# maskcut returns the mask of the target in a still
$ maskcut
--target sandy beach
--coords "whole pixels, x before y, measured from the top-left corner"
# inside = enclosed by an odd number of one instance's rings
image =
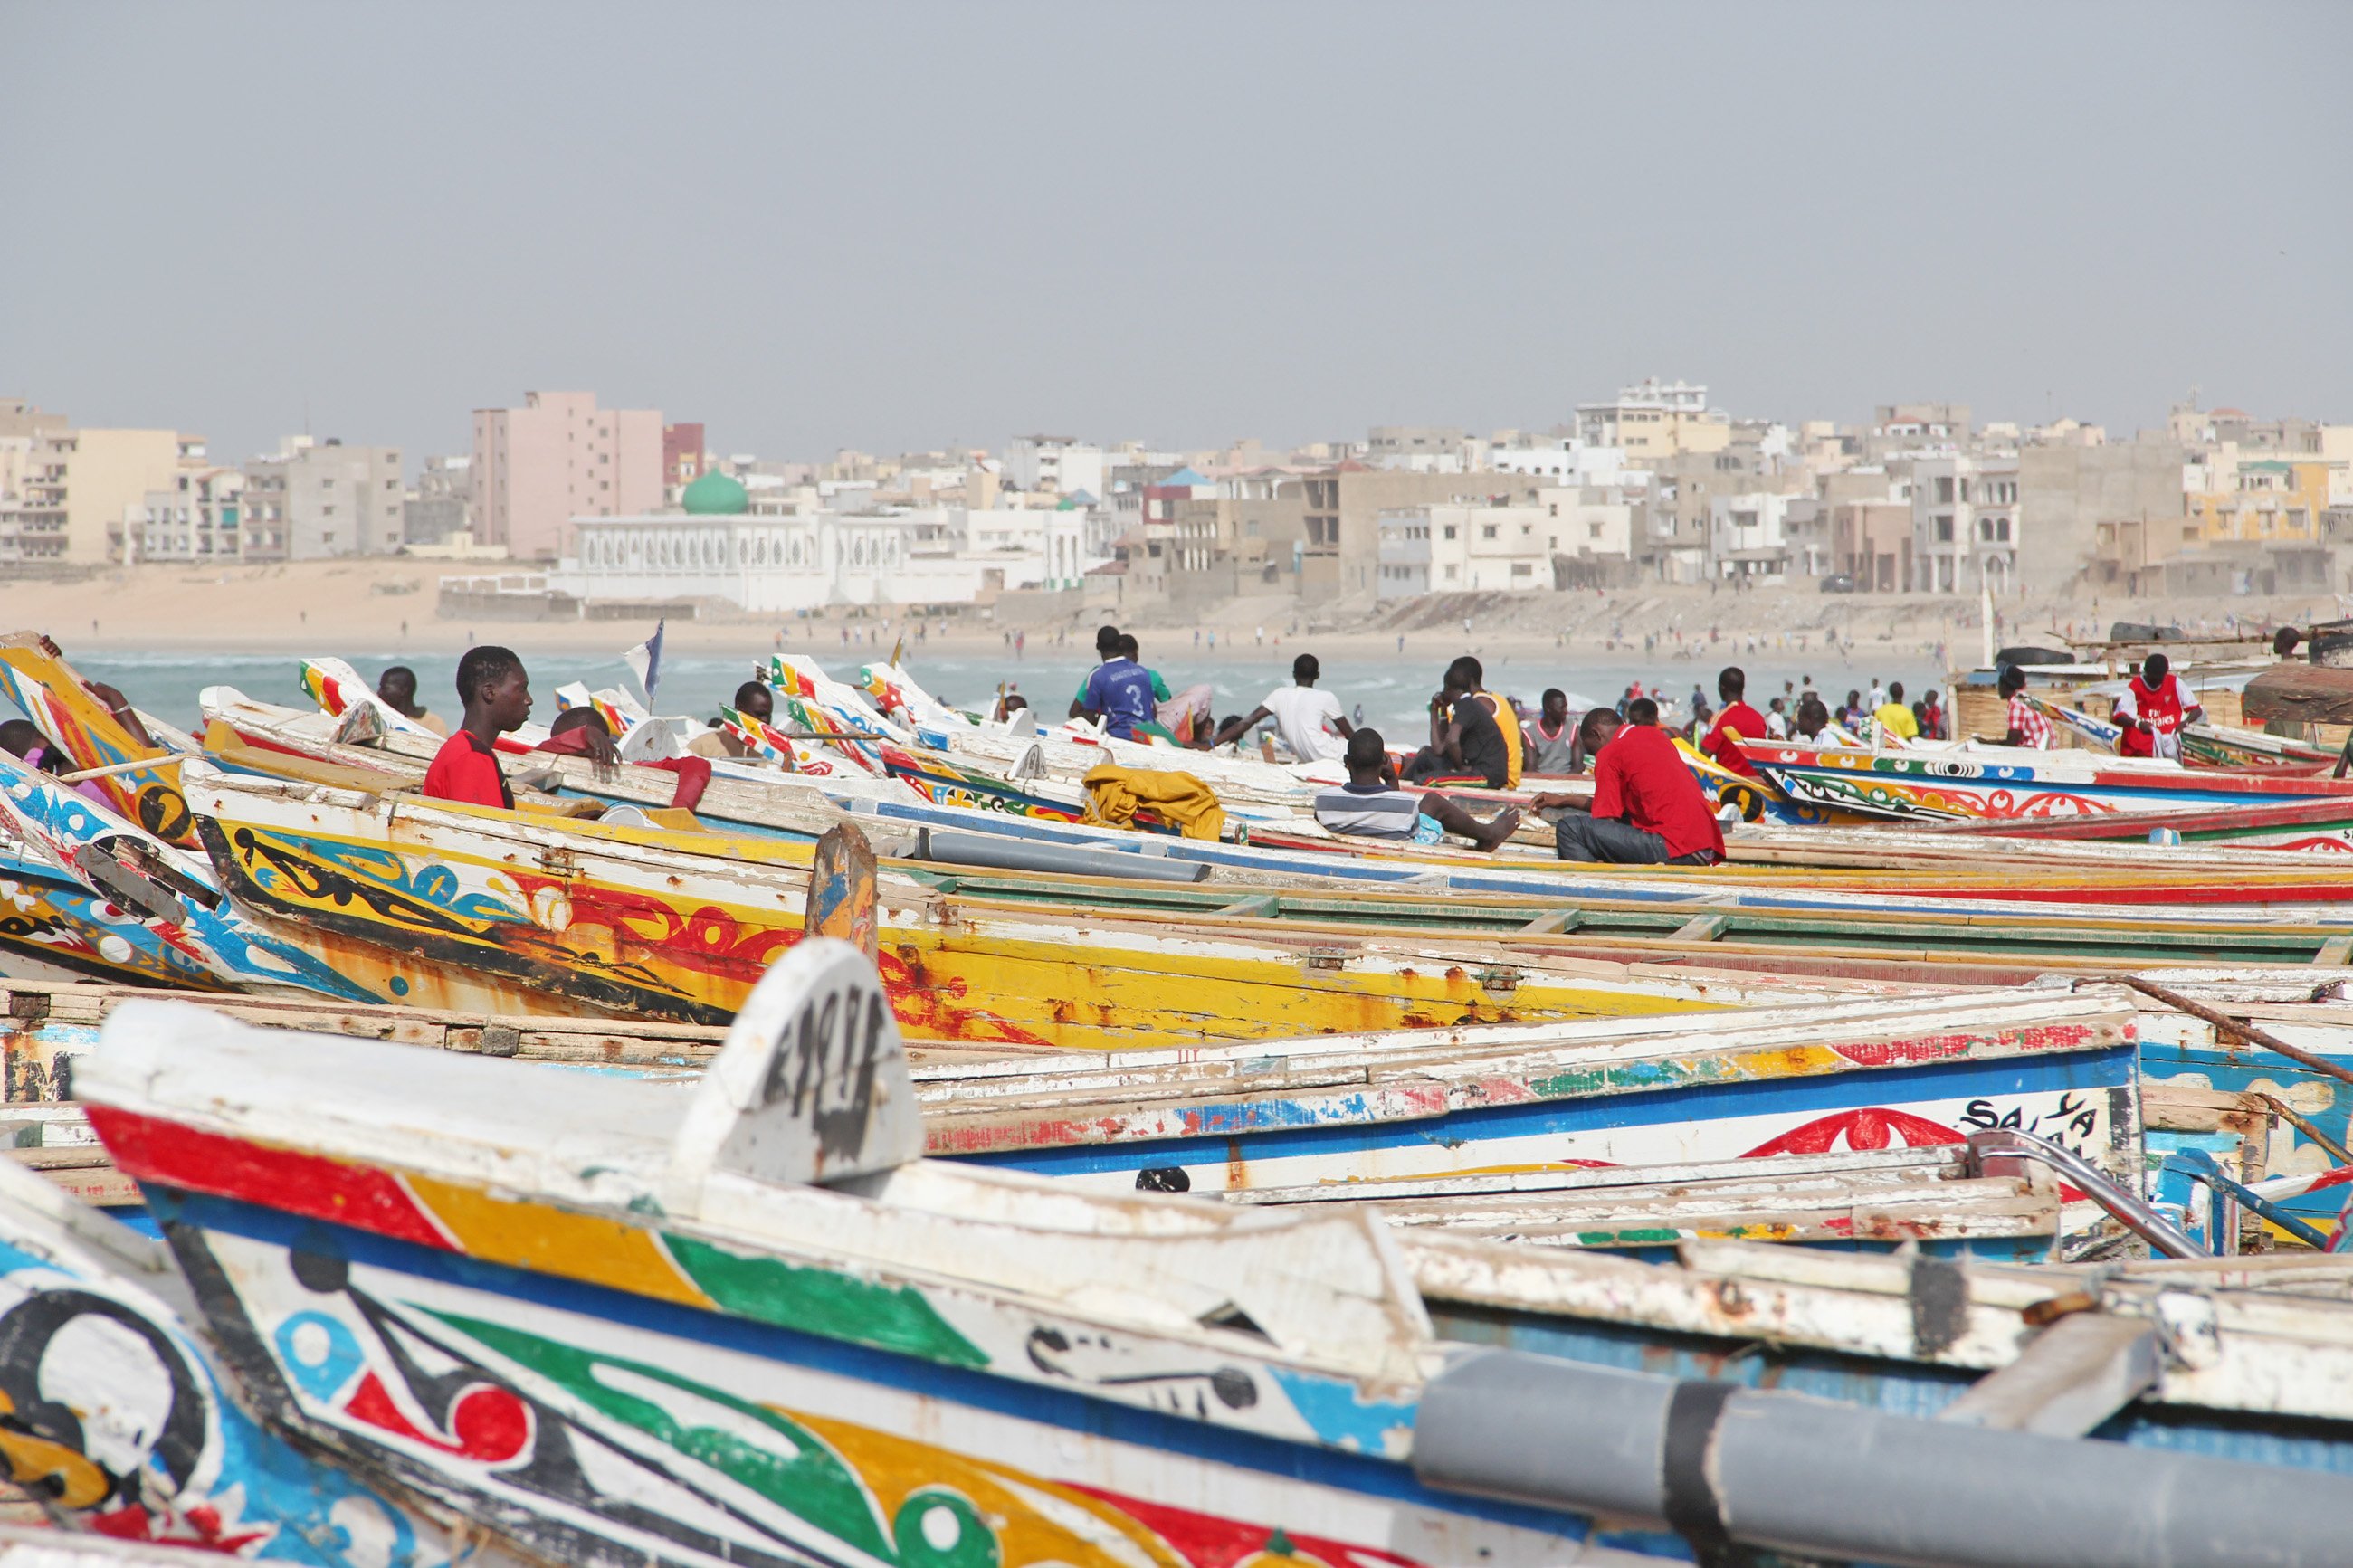
[[[1484,654],[1642,652],[1645,636],[1657,639],[1648,657],[1704,662],[1731,653],[1800,656],[1838,644],[1864,660],[1975,665],[1982,638],[1976,599],[1819,593],[1810,585],[1736,593],[1690,586],[1650,586],[1491,596],[1467,607],[1458,598],[1386,605],[1314,624],[1290,597],[1239,598],[1202,613],[1155,610],[1116,618],[1168,652],[1205,646],[1213,632],[1221,650],[1273,653],[1309,642],[1324,658],[1379,654],[1436,657],[1471,647]],[[652,629],[629,621],[538,622],[443,619],[437,615],[438,583],[447,565],[395,558],[212,568],[158,563],[104,570],[79,582],[14,582],[0,590],[7,626],[46,629],[67,646],[102,653],[310,652],[352,647],[453,654],[474,642],[496,640],[529,652],[613,654]],[[2334,599],[2307,597],[2182,602],[2040,595],[2000,603],[1999,642],[2051,644],[2058,638],[2097,639],[2115,619],[2167,623],[2211,632],[2329,618],[2340,613]],[[887,647],[910,625],[902,611],[875,606],[803,617],[723,615],[669,623],[669,646],[681,652],[759,655],[780,647]],[[1020,630],[1033,656],[1054,650],[1083,655],[1097,616],[1000,621],[976,608],[934,623],[924,646],[944,652],[984,653]]]

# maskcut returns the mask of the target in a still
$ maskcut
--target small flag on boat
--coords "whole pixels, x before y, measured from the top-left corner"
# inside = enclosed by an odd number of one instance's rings
[[[646,641],[628,649],[623,657],[636,676],[650,706],[659,679],[665,621],[658,621],[656,632]]]

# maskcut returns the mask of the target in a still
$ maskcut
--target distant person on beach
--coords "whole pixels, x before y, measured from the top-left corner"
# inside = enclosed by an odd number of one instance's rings
[[[743,682],[734,693],[731,706],[739,715],[765,723],[774,722],[774,697],[765,681],[754,679]],[[691,741],[686,748],[689,753],[708,758],[743,759],[759,754],[723,729],[713,728]],[[720,721],[714,718],[712,721],[715,727]]]
[[[1221,724],[1209,744],[1213,747],[1235,739],[1242,732],[1271,717],[1293,756],[1303,763],[1341,759],[1355,729],[1334,695],[1314,689],[1321,673],[1319,660],[1312,654],[1300,654],[1293,660],[1293,685],[1273,690],[1232,730]]]
[[[439,748],[424,778],[423,794],[428,798],[512,809],[514,799],[496,756],[497,739],[520,728],[528,720],[533,705],[525,668],[513,651],[496,645],[480,645],[469,649],[459,661],[455,685],[464,709],[460,727]]]
[[[1862,724],[1866,710],[1862,707],[1862,694],[1858,689],[1851,689],[1838,718],[1841,727],[1851,730],[1858,729]]]
[[[1704,754],[1730,771],[1750,779],[1757,776],[1755,770],[1732,742],[1741,739],[1760,740],[1768,737],[1767,721],[1745,700],[1746,671],[1736,667],[1725,667],[1719,674],[1718,693],[1725,705],[1697,747]]]
[[[2178,759],[2180,753],[2179,732],[2185,725],[2204,719],[2204,709],[2188,695],[2178,676],[2171,673],[2168,658],[2160,653],[2150,653],[2114,707],[2113,716],[2121,727],[2117,746],[2118,756]]]
[[[2053,737],[2050,721],[2024,695],[2027,679],[2023,669],[2015,664],[2002,665],[1997,679],[1997,693],[2007,701],[2007,731],[2002,736],[1976,736],[1983,743],[2032,749],[2051,749]]]
[[[1596,756],[1594,791],[1589,808],[1583,811],[1567,796],[1537,795],[1535,807],[1569,807],[1556,821],[1556,854],[1564,860],[1612,864],[1716,865],[1724,859],[1723,830],[1690,770],[1667,732],[1659,726],[1657,703],[1643,698],[1630,704],[1630,717],[1621,723],[1610,710],[1598,708],[1585,717],[1586,744]]]
[[[1518,810],[1507,807],[1482,824],[1457,803],[1431,789],[1418,793],[1398,787],[1383,739],[1377,730],[1362,729],[1350,735],[1343,754],[1350,776],[1347,784],[1319,791],[1313,806],[1318,822],[1334,834],[1435,845],[1449,832],[1472,839],[1481,850],[1491,851],[1512,837],[1521,820]]]
[[[1409,782],[1447,781],[1480,784],[1492,790],[1507,787],[1511,772],[1505,739],[1493,710],[1476,695],[1483,674],[1478,661],[1465,655],[1448,667],[1441,689],[1430,701],[1430,743],[1409,759],[1403,775]]]
[[[1771,699],[1765,717],[1767,739],[1785,741],[1790,737],[1790,722],[1786,698],[1777,696]]]
[[[447,722],[417,702],[417,677],[409,667],[396,665],[385,669],[379,678],[375,695],[398,713],[445,738],[448,733]]]
[[[1543,692],[1539,714],[1524,731],[1525,773],[1549,775],[1567,775],[1576,772],[1576,727],[1569,720],[1567,694],[1556,688]]]
[[[1898,680],[1887,688],[1886,700],[1873,710],[1873,716],[1881,738],[1906,742],[1917,739],[1920,733],[1920,726],[1911,708],[1904,702],[1904,685]]]

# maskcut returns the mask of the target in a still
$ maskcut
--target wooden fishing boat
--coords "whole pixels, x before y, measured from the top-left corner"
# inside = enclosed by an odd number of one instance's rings
[[[91,779],[121,815],[163,840],[185,847],[195,846],[195,829],[179,786],[177,753],[139,742],[41,635],[23,632],[0,636],[0,694],[25,713],[50,742],[65,751],[82,770],[107,770]],[[142,714],[150,735],[164,738],[168,728]]]
[[[728,1019],[769,963],[798,939],[809,852],[807,847],[691,832],[624,826],[227,775],[193,761],[185,770],[216,870],[238,908],[279,938],[306,944],[320,931],[375,949],[372,966],[348,952],[336,958],[356,984],[399,1000],[412,996],[419,975],[468,973],[503,988],[501,1007],[522,1012],[595,1010],[713,1023]],[[1712,1004],[1684,983],[1630,984],[1515,966],[1508,974],[1474,973],[1437,952],[1270,943],[1091,928],[1037,918],[938,920],[923,889],[893,882],[887,889],[881,964],[903,1023],[917,1037],[1039,1046],[1103,1046],[1541,1017],[1681,1011]]]
[[[2031,840],[2133,843],[2167,834],[2182,845],[2208,845],[2284,852],[2341,853],[2353,847],[2353,801],[2325,798],[2259,805],[2021,820],[1965,820],[1923,825],[1915,831],[1937,834],[1991,835]]]
[[[1638,1167],[1660,1170],[1659,1189],[1688,1183],[1687,1167],[1744,1162],[1767,1184],[1784,1155],[1847,1170],[1855,1209],[1871,1209],[1873,1160],[1915,1188],[1927,1162],[1948,1160],[1975,1128],[2009,1124],[2063,1141],[2119,1180],[2137,1179],[2141,1134],[2132,1070],[2133,1010],[2128,992],[2008,993],[1893,997],[1606,1024],[1493,1026],[1111,1054],[1081,1061],[1060,1053],[995,1058],[967,1049],[913,1047],[912,1069],[928,1152],[1014,1166],[1097,1190],[1253,1193],[1499,1180],[1525,1192],[1550,1191],[1603,1165],[1633,1181]],[[717,1050],[718,1031],[692,1026],[440,1014],[412,1008],[340,1008],[323,1002],[235,1000],[216,1012],[251,1028],[315,1031],[641,1079],[694,1079]],[[38,1115],[37,1148],[98,1202],[89,1134],[55,1094],[73,1082],[107,1018],[136,1000],[130,993],[28,986],[10,991],[5,1041],[17,1116]],[[2054,1199],[1954,1188],[1955,1205],[1984,1210],[1982,1226],[1956,1211],[1924,1238],[1900,1217],[1844,1236],[1828,1220],[1788,1239],[1974,1246],[1982,1239],[2012,1254],[2080,1238],[2094,1215],[2077,1207],[2063,1235]]]
[[[0,1447],[5,1476],[61,1524],[90,1533],[71,1542],[46,1531],[47,1556],[15,1558],[27,1568],[85,1568],[81,1540],[142,1551],[134,1562],[193,1563],[191,1548],[237,1558],[310,1563],[404,1563],[425,1568],[468,1563],[500,1568],[517,1560],[475,1542],[472,1522],[324,1460],[250,1416],[202,1332],[192,1296],[163,1242],[100,1215],[9,1162],[0,1162],[0,1399],[6,1402]]]
[[[1269,886],[1304,879],[1442,883],[1452,893],[1548,891],[1567,899],[1609,896],[1789,906],[1809,900],[1752,877],[1744,868],[1763,863],[1806,868],[1778,879],[1880,909],[1957,912],[1969,901],[2105,903],[2327,902],[2345,897],[2340,880],[2295,859],[2189,862],[2178,855],[2121,853],[2076,861],[2021,849],[2014,863],[1999,864],[1989,850],[1966,858],[1877,839],[1870,867],[1907,870],[1903,879],[1840,877],[1841,864],[1859,865],[1852,837],[1780,836],[1755,828],[1732,837],[1731,855],[1742,870],[1569,866],[1548,857],[1482,856],[1339,839],[1309,819],[1254,822],[1249,845],[1174,841],[1053,818],[1047,806],[1029,815],[1015,811],[934,804],[889,779],[853,774],[856,790],[845,796],[838,777],[775,774],[754,782],[714,778],[697,812],[729,829],[799,839],[819,836],[846,807],[883,824],[997,835],[1074,851],[1158,855],[1212,867],[1217,878]],[[208,712],[259,749],[361,768],[420,770],[433,748],[413,737],[388,735],[367,748],[326,744],[315,719],[230,700],[217,689],[207,694]],[[675,784],[671,775],[631,769],[598,770],[585,758],[533,758],[551,787],[565,796],[659,808]],[[232,755],[215,742],[211,754],[229,766],[267,771],[270,756]],[[1549,826],[1532,818],[1523,825],[1523,838],[1548,840]]]
[[[1962,751],[1883,752],[1742,741],[1739,748],[1753,763],[1794,799],[1886,818],[2007,819],[2252,805],[2316,797],[2353,799],[2353,781],[2336,781],[2305,773],[2244,773],[2181,769],[2178,764],[2082,752],[1981,747]]]
[[[62,871],[8,831],[0,815],[0,973],[23,978],[75,977],[121,984],[215,989],[223,985],[206,967],[153,932],[108,897]]]
[[[101,900],[114,927],[98,938],[99,946],[127,943],[132,928],[161,943],[209,984],[238,989],[312,993],[353,1001],[375,1001],[376,994],[345,979],[332,965],[259,931],[234,914],[203,859],[186,854],[12,757],[0,753],[0,816],[19,845],[58,877],[71,879],[89,893],[86,919],[96,919]],[[183,964],[174,963],[174,973],[154,975],[157,980],[175,979]]]
[[[2013,1504],[2042,1478],[2073,1482],[2079,1452],[2132,1465],[2090,1496],[2156,1487],[2258,1503],[2271,1549],[2336,1524],[2349,1436],[2353,1305],[2249,1289],[2250,1269],[2053,1271],[1685,1244],[1677,1267],[1384,1226],[1360,1205],[1222,1205],[1163,1194],[1092,1195],[1010,1174],[922,1161],[887,1004],[852,950],[809,943],[777,967],[710,1076],[691,1093],[579,1077],[545,1090],[518,1064],[251,1034],[154,1007],[119,1012],[84,1077],[101,1132],[160,1216],[202,1320],[254,1410],[332,1464],[395,1479],[536,1562],[637,1558],[691,1564],[867,1560],[924,1563],[1388,1564],[1616,1563],[1611,1548],[1691,1558],[1656,1504],[1493,1503],[1467,1493],[1513,1489],[1456,1447],[1448,1412],[1494,1380],[1582,1389],[1612,1363],[1684,1368],[1723,1345],[1736,1384],[1786,1378],[1829,1400],[1806,1408],[1841,1430],[1840,1456],[1901,1446],[1904,1474],[1967,1488],[1980,1472],[1919,1453],[1939,1430],[1883,1413],[1953,1406],[1947,1426]],[[2049,1373],[2090,1334],[2154,1348],[2144,1374],[2058,1399]],[[1851,1489],[1840,1518],[1774,1537],[1822,1561],[1911,1556],[1854,1538]],[[2122,1445],[2001,1437],[2001,1430],[2072,1436],[2099,1425]],[[1542,1495],[1596,1497],[1576,1461]],[[1771,1395],[1735,1394],[1767,1423],[1799,1414]],[[1637,1430],[1602,1436],[1644,1468]],[[2086,1321],[2052,1335],[2055,1300]],[[1467,1357],[1498,1340],[1531,1354]],[[2185,1458],[2183,1446],[2259,1462]]]

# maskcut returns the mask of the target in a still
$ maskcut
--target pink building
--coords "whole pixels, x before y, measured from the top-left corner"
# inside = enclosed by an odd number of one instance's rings
[[[662,416],[657,410],[600,410],[592,393],[528,393],[522,408],[476,409],[472,474],[476,525],[481,542],[504,545],[516,559],[555,558],[564,553],[569,521],[577,516],[640,515],[659,510],[664,494]]]

